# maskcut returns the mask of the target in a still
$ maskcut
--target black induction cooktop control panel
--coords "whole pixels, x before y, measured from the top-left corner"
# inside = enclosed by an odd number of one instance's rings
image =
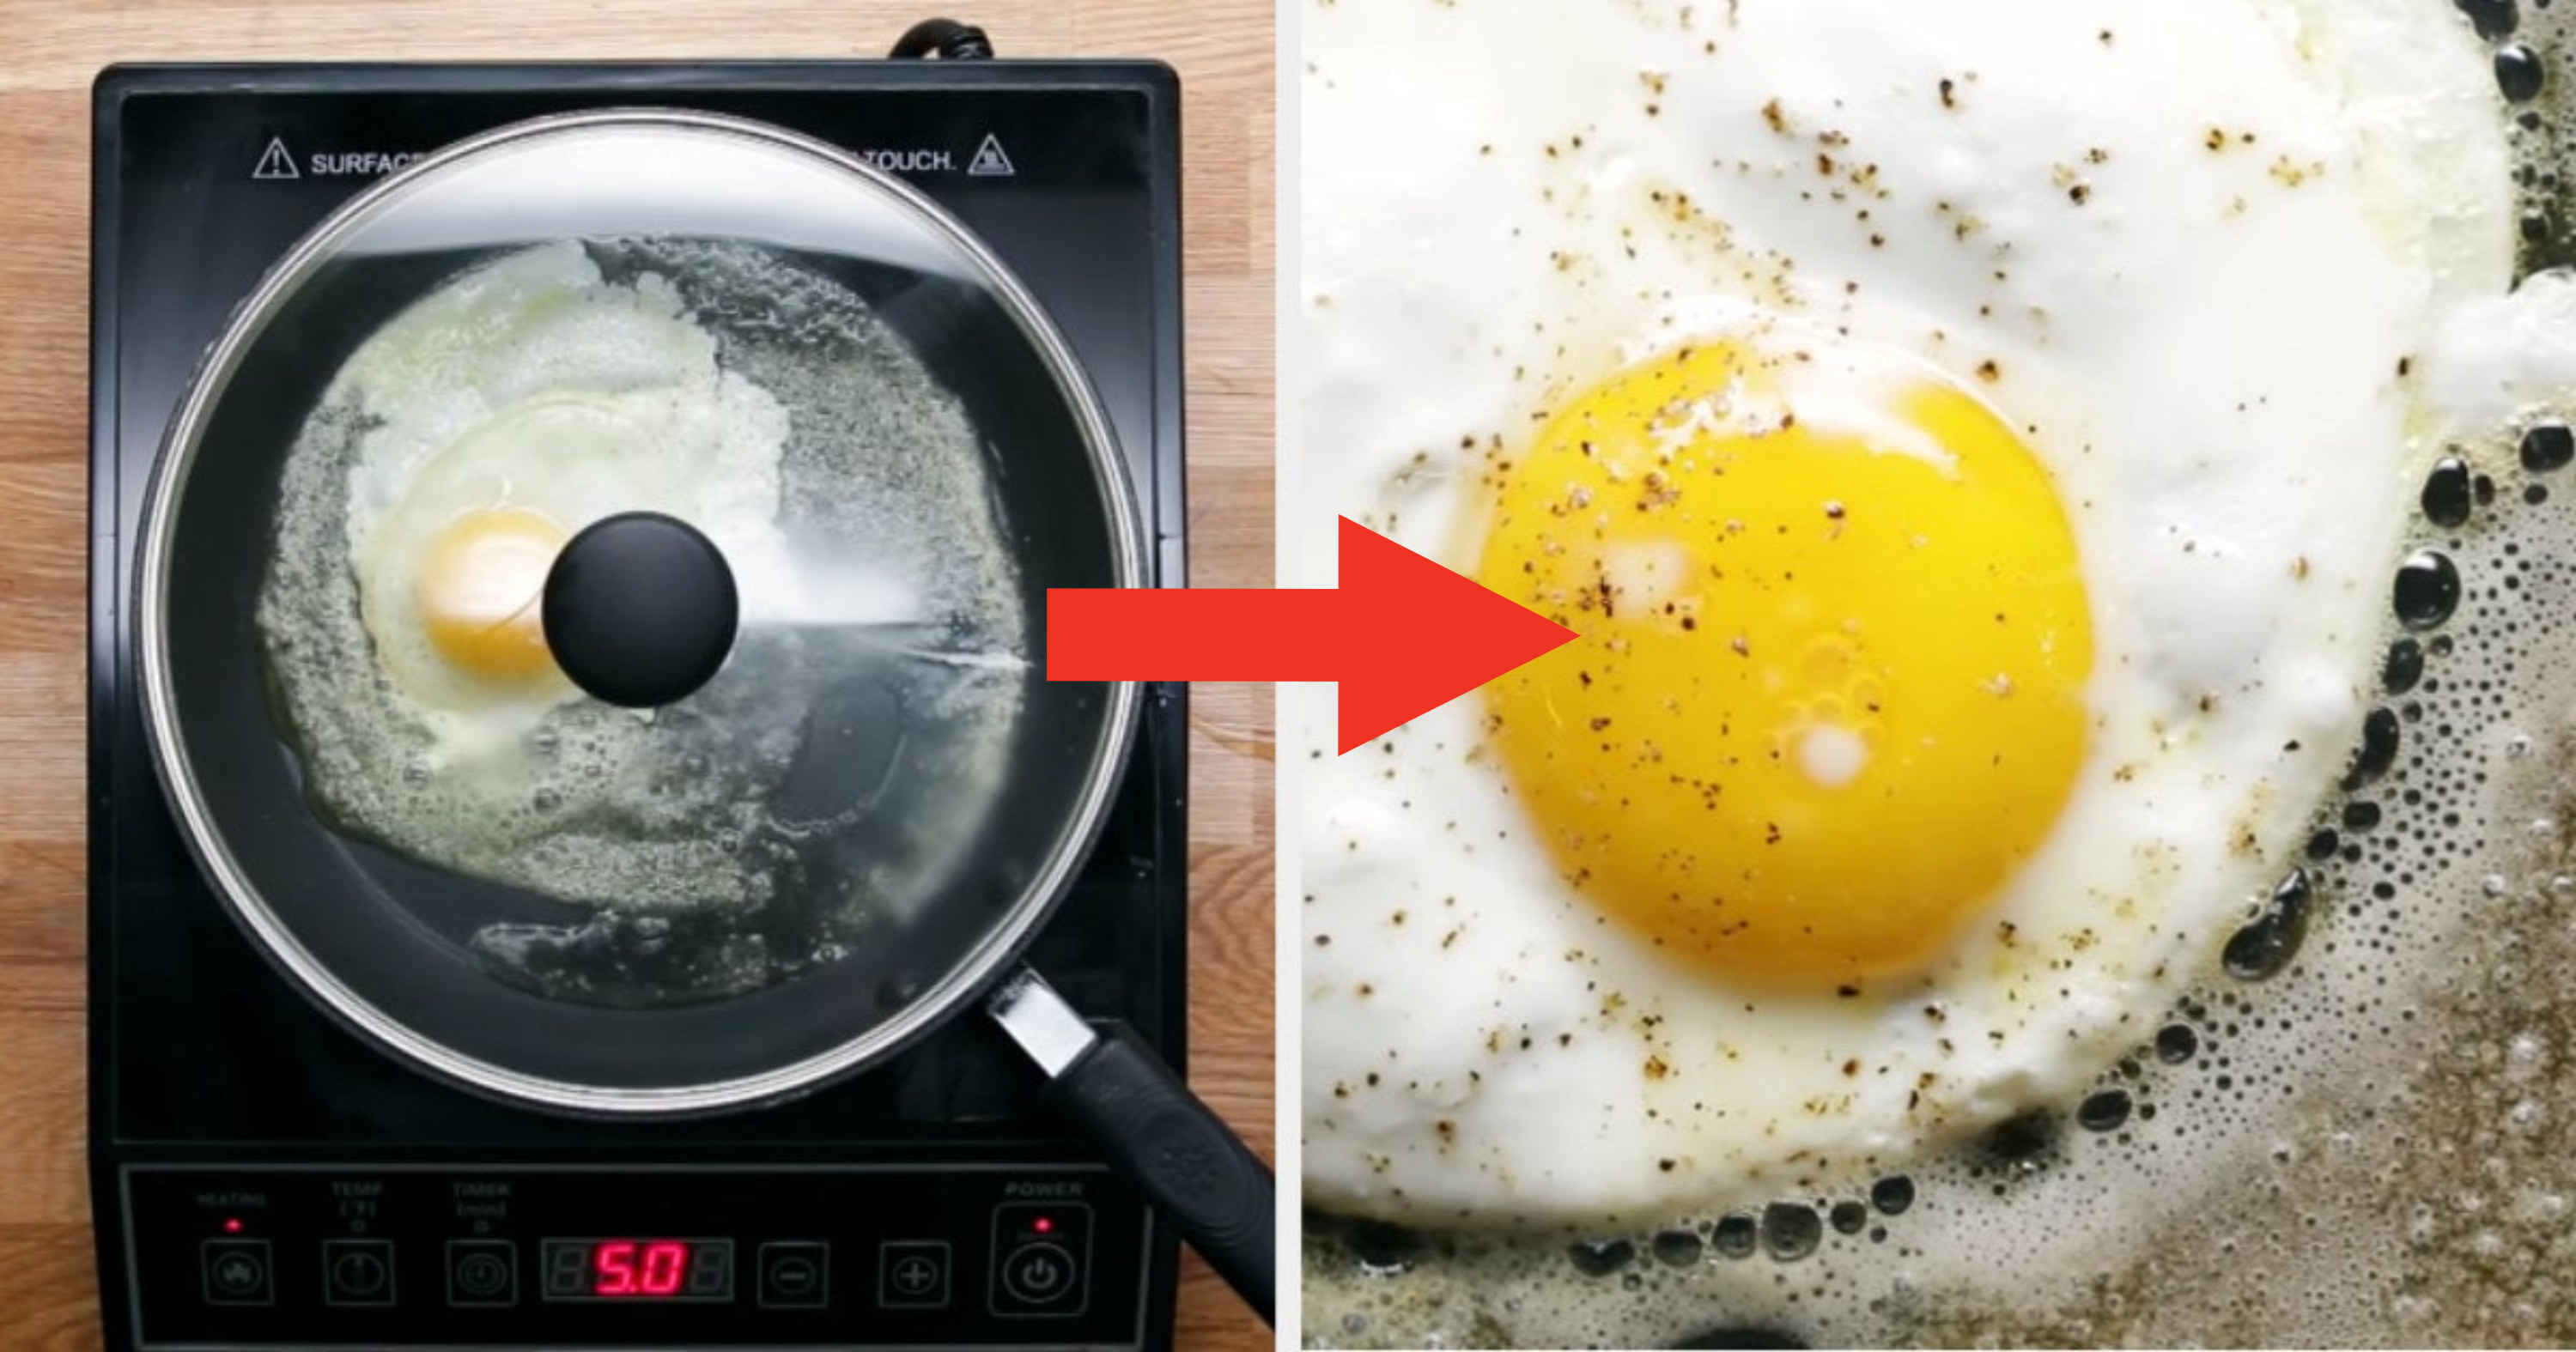
[[[140,1343],[167,1347],[630,1346],[748,1347],[1133,1343],[1137,1338],[1146,1219],[1131,1192],[1097,1166],[796,1169],[308,1166],[266,1169],[131,1166],[122,1179],[130,1262],[138,1275]]]

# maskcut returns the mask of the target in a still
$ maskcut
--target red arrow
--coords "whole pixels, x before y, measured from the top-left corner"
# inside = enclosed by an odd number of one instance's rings
[[[1047,677],[1051,680],[1218,680],[1339,682],[1339,750],[1345,753],[1577,637],[1574,632],[1343,517],[1339,529],[1339,589],[1051,589],[1048,594]]]

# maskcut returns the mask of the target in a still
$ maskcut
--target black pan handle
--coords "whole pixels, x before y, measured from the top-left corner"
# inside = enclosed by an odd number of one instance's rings
[[[1144,1191],[1158,1212],[1268,1324],[1275,1322],[1276,1188],[1273,1172],[1172,1070],[1122,1025],[1097,1031],[1033,973],[1023,970],[1006,980],[987,1005],[992,1015],[1051,1074],[1050,1100],[1095,1136],[1118,1168]]]
[[[1120,1026],[1101,1038],[1050,1085],[1050,1098],[1097,1136],[1119,1167],[1142,1186],[1161,1215],[1268,1324],[1274,1321],[1276,1184],[1271,1169],[1129,1031]]]

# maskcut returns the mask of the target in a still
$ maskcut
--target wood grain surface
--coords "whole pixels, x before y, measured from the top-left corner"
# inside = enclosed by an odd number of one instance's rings
[[[851,57],[879,55],[907,23],[943,8],[988,28],[1004,55],[1155,56],[1179,68],[1184,90],[1191,562],[1198,586],[1264,586],[1271,580],[1272,8],[1268,0],[954,0],[950,3],[593,0],[589,3],[132,0],[96,4],[0,0],[0,1347],[13,1352],[74,1352],[99,1346],[84,1170],[84,695],[88,86],[100,65],[125,60]],[[1273,894],[1271,704],[1267,686],[1205,684],[1194,693],[1192,764],[1192,1081],[1266,1155],[1273,1151]],[[1179,1345],[1196,1350],[1268,1348],[1272,1339],[1192,1257],[1181,1294]]]

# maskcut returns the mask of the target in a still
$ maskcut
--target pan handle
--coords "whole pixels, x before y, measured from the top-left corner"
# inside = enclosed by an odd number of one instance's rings
[[[1268,1324],[1275,1322],[1276,1186],[1271,1169],[1186,1086],[1178,1075],[1123,1026],[1098,1032],[1033,972],[1023,969],[1006,980],[988,1003],[988,1011],[1051,1076],[1050,1099],[1095,1137],[1124,1174],[1142,1188],[1159,1213]]]

